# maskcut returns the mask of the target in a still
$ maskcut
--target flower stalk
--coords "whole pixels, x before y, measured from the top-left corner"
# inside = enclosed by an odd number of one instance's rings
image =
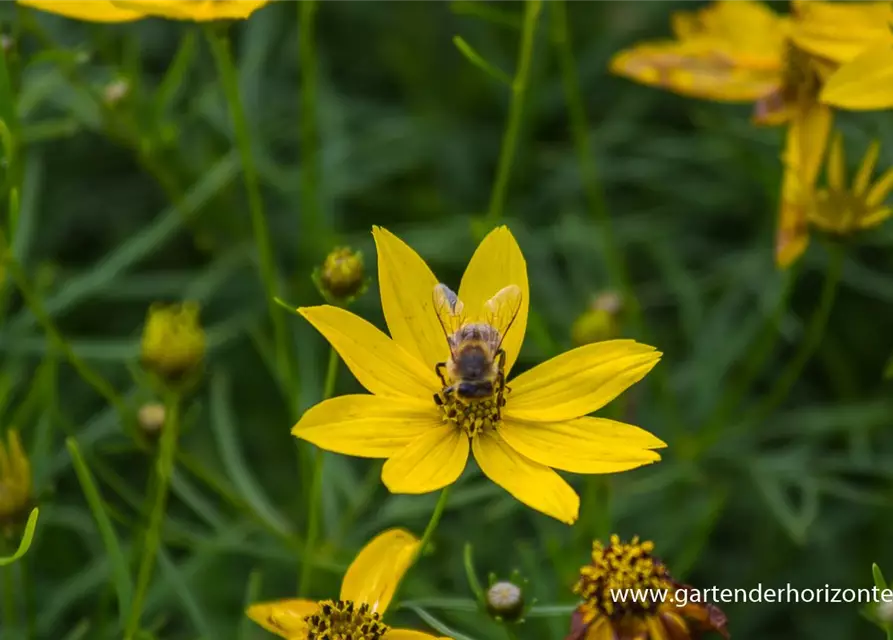
[[[138,631],[143,608],[157,557],[171,479],[173,474],[180,421],[180,409],[181,399],[180,394],[170,391],[165,400],[165,410],[166,420],[161,436],[156,462],[156,470],[155,493],[139,565],[134,596],[126,629],[125,638],[132,639]]]
[[[820,343],[827,325],[837,292],[842,270],[844,258],[843,245],[829,242],[830,254],[823,285],[818,304],[813,313],[804,336],[797,351],[777,380],[767,397],[755,410],[753,414],[755,423],[762,422],[788,395]]]
[[[321,181],[318,149],[319,145],[319,131],[317,115],[317,96],[318,80],[315,35],[315,19],[318,8],[316,0],[306,0],[298,4],[298,34],[300,82],[300,103],[301,107],[300,124],[301,156],[301,221],[301,251],[306,252],[312,250],[312,245],[319,240],[319,234],[322,224],[318,187]]]
[[[254,238],[257,247],[260,265],[260,274],[266,295],[268,309],[273,325],[278,375],[297,396],[297,382],[293,377],[290,344],[283,315],[276,307],[274,299],[277,293],[277,276],[271,239],[267,225],[257,172],[251,150],[250,132],[239,93],[237,73],[227,36],[211,24],[205,32],[210,45],[229,109],[237,146],[241,159]]]
[[[309,496],[308,521],[300,576],[298,586],[298,593],[306,593],[310,583],[313,569],[313,563],[309,561],[317,543],[319,526],[319,512],[325,457],[325,450],[317,449],[313,458],[313,468]],[[329,358],[323,393],[323,400],[331,398],[334,394],[337,378],[339,359],[338,353],[334,348],[330,348]]]
[[[512,166],[516,152],[529,80],[535,35],[542,4],[541,0],[526,0],[522,30],[522,35],[515,75],[512,82],[509,112],[499,157],[496,178],[492,189],[487,218],[487,227],[495,226],[502,217]]]

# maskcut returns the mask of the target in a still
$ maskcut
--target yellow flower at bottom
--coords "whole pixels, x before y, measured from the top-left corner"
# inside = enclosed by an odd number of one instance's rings
[[[676,598],[692,588],[675,582],[663,562],[653,556],[654,544],[650,541],[641,542],[637,536],[629,542],[622,542],[617,535],[612,535],[607,547],[597,540],[593,545],[591,563],[583,567],[574,590],[583,600],[572,617],[570,633],[565,640],[692,640],[709,630],[716,631],[728,639],[725,616],[716,606],[698,602],[693,598],[680,602]]]
[[[155,16],[169,19],[203,21],[209,21],[227,19],[246,19],[253,13],[267,4],[270,0],[112,0],[112,4],[122,9],[136,11],[148,16]]]
[[[327,338],[360,383],[373,395],[348,395],[327,400],[307,410],[291,433],[331,452],[370,458],[388,458],[382,469],[382,480],[391,492],[417,494],[435,491],[456,481],[466,466],[470,449],[483,473],[526,505],[571,525],[578,517],[579,497],[553,469],[587,474],[620,472],[658,461],[663,442],[640,428],[612,420],[584,416],[604,406],[647,374],[662,356],[652,347],[629,340],[611,340],[583,346],[556,357],[508,381],[502,408],[496,393],[471,401],[448,393],[435,370],[451,358],[450,347],[434,307],[433,294],[438,281],[425,263],[410,247],[384,229],[374,227],[382,307],[391,338],[358,316],[328,305],[297,310]],[[519,354],[529,310],[529,290],[525,259],[508,228],[499,227],[486,236],[470,260],[458,290],[468,323],[488,321],[487,301],[508,286],[521,291],[515,321],[502,337],[505,360],[503,371],[506,379]]]
[[[18,523],[26,514],[31,501],[32,482],[30,462],[23,448],[17,430],[9,430],[7,434],[7,445],[0,439],[0,531],[6,530]]]
[[[842,236],[879,225],[893,213],[893,208],[884,205],[884,200],[893,188],[893,168],[887,170],[873,185],[869,183],[878,158],[880,144],[873,142],[866,153],[851,186],[846,185],[846,165],[842,140],[839,133],[832,144],[827,165],[827,187],[815,191],[808,214],[809,221],[823,231]]]
[[[378,535],[361,550],[345,574],[338,600],[315,601],[304,599],[291,599],[253,604],[246,611],[247,616],[269,631],[290,640],[434,640],[435,636],[417,631],[390,628],[382,619],[401,579],[413,560],[420,543],[411,533],[400,529],[391,529]]]
[[[138,20],[144,17],[142,13],[130,9],[119,7],[109,0],[72,1],[66,0],[17,0],[19,4],[43,11],[60,15],[70,18],[91,22],[108,23],[118,23]]]

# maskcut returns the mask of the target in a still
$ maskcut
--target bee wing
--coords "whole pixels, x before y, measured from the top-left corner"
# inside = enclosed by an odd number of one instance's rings
[[[522,291],[517,285],[508,285],[499,291],[485,303],[485,311],[488,324],[497,330],[498,334],[496,343],[491,345],[495,353],[499,350],[504,339],[519,313],[522,301]]]
[[[441,283],[435,286],[433,292],[433,301],[436,314],[452,351],[452,344],[450,338],[466,323],[466,319],[464,305],[455,293],[445,285]]]

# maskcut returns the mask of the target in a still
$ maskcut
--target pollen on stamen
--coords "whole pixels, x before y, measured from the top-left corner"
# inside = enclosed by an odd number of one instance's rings
[[[600,542],[593,543],[592,564],[582,567],[580,577],[573,590],[586,601],[579,607],[587,624],[601,614],[616,621],[631,617],[643,617],[657,610],[662,602],[638,600],[616,601],[614,595],[620,591],[630,589],[639,591],[667,589],[671,587],[671,578],[664,564],[652,555],[655,546],[650,541],[640,542],[637,536],[629,542],[621,542],[618,536],[612,534],[609,545],[605,546]]]
[[[486,398],[470,400],[464,400],[453,395],[446,398],[441,397],[444,401],[440,407],[444,423],[452,423],[461,429],[471,438],[484,431],[495,429],[500,422],[499,415],[498,399],[496,395]]]
[[[321,601],[318,611],[305,619],[307,626],[307,640],[380,640],[390,628],[382,622],[380,614],[371,610],[368,604],[356,604],[352,601],[334,600]]]

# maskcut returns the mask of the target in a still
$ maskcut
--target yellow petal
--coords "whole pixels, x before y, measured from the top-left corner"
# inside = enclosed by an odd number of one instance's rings
[[[293,640],[304,637],[306,633],[306,627],[305,618],[316,613],[318,609],[318,602],[304,599],[288,599],[261,603],[250,605],[246,611],[246,615],[265,629],[279,636]]]
[[[475,458],[483,473],[521,502],[530,507],[568,524],[572,524],[578,519],[579,505],[579,498],[575,492],[555,471],[528,458],[513,449],[496,432],[485,432],[474,437],[472,445]]]
[[[532,422],[506,418],[498,431],[507,444],[523,455],[540,464],[575,473],[613,473],[634,468],[660,460],[660,455],[649,449],[666,447],[665,443],[646,431],[634,426],[601,418],[584,418],[554,423]]]
[[[502,348],[506,351],[505,373],[507,375],[519,355],[526,330],[530,298],[528,279],[525,259],[515,239],[507,227],[501,226],[490,232],[481,242],[468,264],[460,284],[458,295],[464,306],[469,317],[481,320],[486,318],[485,303],[504,287],[514,284],[520,288],[522,296],[520,309],[509,331],[503,338]]]
[[[205,21],[228,19],[246,19],[257,10],[267,4],[270,0],[112,0],[113,4],[124,9],[131,9],[149,15],[172,19],[184,20]]]
[[[145,16],[139,12],[115,6],[112,2],[99,0],[82,2],[62,0],[18,0],[19,4],[47,12],[53,13],[67,17],[90,22],[111,23],[129,22],[141,19]]]
[[[662,354],[652,347],[630,340],[611,340],[579,347],[549,360],[522,374],[510,382],[505,411],[507,416],[523,420],[556,422],[583,416],[607,404],[630,386],[643,378],[658,362]]]
[[[872,211],[857,222],[860,229],[866,229],[876,226],[890,217],[891,213],[893,213],[893,208],[889,207],[883,207]]]
[[[872,175],[875,169],[879,154],[880,146],[879,142],[875,139],[870,145],[860,165],[853,183],[853,193],[857,196],[861,196],[865,195],[868,189]]]
[[[838,63],[846,62],[856,57],[870,44],[881,39],[890,38],[890,22],[893,17],[893,12],[889,2],[827,2],[816,0],[796,3],[790,38],[799,48],[816,56]]]
[[[298,312],[322,333],[339,354],[358,381],[371,393],[382,396],[424,399],[433,399],[433,394],[441,389],[433,369],[428,369],[420,361],[406,353],[405,350],[367,321],[345,310],[327,305],[322,306],[298,308]]]
[[[832,114],[830,108],[814,103],[806,103],[797,106],[786,134],[786,141],[783,156],[783,180],[776,239],[776,262],[780,268],[787,268],[804,252],[808,243],[807,211],[824,154],[831,128]]]
[[[382,307],[391,337],[409,353],[423,362],[433,371],[435,365],[446,360],[449,354],[448,343],[433,307],[433,291],[438,281],[422,258],[410,247],[390,232],[380,227],[373,227],[373,235],[376,245],[379,283]]]
[[[893,43],[884,41],[879,44],[869,47],[850,62],[839,68],[827,81],[819,99],[825,104],[842,109],[855,110],[875,110],[893,107]]]
[[[831,145],[827,166],[827,176],[828,184],[833,190],[841,191],[845,189],[846,185],[846,165],[845,154],[841,135],[838,133],[834,138]]]
[[[426,633],[413,630],[401,629],[391,629],[386,632],[382,638],[382,640],[452,640],[451,638],[439,637]]]
[[[866,204],[871,207],[875,207],[885,200],[893,187],[893,168],[886,171],[872,186],[866,196]]]
[[[442,425],[442,420],[433,402],[388,398],[370,395],[346,395],[324,401],[307,410],[292,430],[292,434],[326,450],[346,455],[371,458],[387,458],[396,454],[421,436]]]
[[[645,43],[619,53],[612,58],[610,65],[611,72],[649,86],[659,87],[685,96],[721,102],[753,102],[771,93],[780,86],[781,79],[777,69],[751,69],[739,64],[728,52],[718,51],[712,42],[695,40],[680,42],[661,42]]]
[[[349,567],[343,579],[340,596],[341,600],[347,600],[369,604],[372,610],[383,614],[387,608],[400,581],[412,562],[420,542],[414,535],[404,529],[391,529],[379,534],[364,546]]]
[[[720,0],[694,12],[677,12],[672,15],[671,20],[674,33],[680,40],[709,40],[721,51],[736,54],[737,61],[760,61],[763,67],[769,65],[780,67],[781,53],[789,26],[788,17],[777,14],[763,3],[750,0]]]
[[[453,425],[443,425],[432,428],[429,432],[418,438],[386,462],[382,470],[382,481],[392,493],[419,494],[431,492],[453,483],[461,474],[465,467],[468,455],[468,437]]]

